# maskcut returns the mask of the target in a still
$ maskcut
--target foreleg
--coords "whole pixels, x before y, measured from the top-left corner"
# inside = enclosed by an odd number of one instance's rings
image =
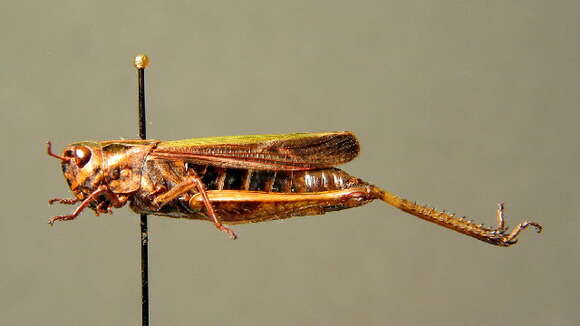
[[[94,200],[99,196],[105,193],[109,192],[114,197],[114,201],[117,202],[119,201],[116,198],[117,196],[105,187],[100,187],[92,193],[85,199],[82,202],[75,210],[72,214],[66,215],[55,216],[49,219],[48,224],[53,225],[55,221],[66,220],[70,220],[74,219]],[[55,199],[57,200],[51,202],[60,201],[58,202],[70,203],[66,200]]]
[[[74,204],[80,201],[81,201],[81,199],[75,198],[71,199],[61,198],[53,198],[48,201],[50,205],[54,204],[56,202],[63,204],[70,205]]]

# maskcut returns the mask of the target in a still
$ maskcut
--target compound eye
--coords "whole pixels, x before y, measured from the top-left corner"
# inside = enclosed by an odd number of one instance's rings
[[[74,149],[75,162],[79,168],[83,167],[87,164],[91,157],[91,152],[87,147],[81,146],[83,147],[78,147]]]

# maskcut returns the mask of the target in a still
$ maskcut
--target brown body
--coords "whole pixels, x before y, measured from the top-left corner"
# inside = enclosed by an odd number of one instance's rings
[[[359,144],[351,132],[330,133],[224,137],[166,142],[151,140],[136,141],[132,140],[76,143],[66,147],[63,156],[54,155],[49,149],[49,154],[62,160],[63,172],[76,198],[72,200],[60,199],[50,200],[68,204],[83,201],[73,214],[54,217],[49,221],[74,219],[84,207],[91,207],[98,215],[129,203],[134,212],[156,215],[213,221],[217,227],[235,237],[235,233],[221,224],[249,223],[297,216],[314,215],[363,205],[375,199],[379,199],[416,216],[495,245],[508,246],[515,243],[518,233],[530,224],[541,230],[537,223],[523,222],[508,234],[503,223],[503,206],[498,211],[498,227],[486,228],[461,218],[404,200],[333,167],[351,160],[358,155]]]

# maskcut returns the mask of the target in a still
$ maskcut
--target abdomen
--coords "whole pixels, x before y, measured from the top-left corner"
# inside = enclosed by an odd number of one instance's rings
[[[194,169],[205,185],[207,190],[225,190],[256,191],[280,193],[305,193],[341,190],[360,185],[365,185],[366,183],[359,179],[351,176],[342,170],[335,168],[301,171],[273,171],[238,169],[223,169],[210,166],[195,166]]]
[[[188,170],[193,169],[204,185],[217,216],[223,223],[248,223],[308,215],[320,215],[327,212],[360,206],[374,199],[374,195],[369,192],[369,184],[339,169],[335,168],[301,171],[277,171],[222,168],[189,164],[188,163],[167,162],[161,169],[159,164],[149,165],[143,179],[146,184],[148,180],[156,184],[162,184],[170,189],[186,177]],[[147,196],[137,196],[130,206],[137,212],[164,216],[195,219],[212,220],[207,216],[200,194],[193,190],[158,209],[152,207]],[[165,177],[154,180],[153,176],[165,175]]]

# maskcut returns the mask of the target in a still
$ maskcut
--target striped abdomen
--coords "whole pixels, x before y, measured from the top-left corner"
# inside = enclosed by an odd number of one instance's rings
[[[342,170],[335,168],[301,171],[272,171],[266,170],[228,169],[209,166],[191,165],[187,168],[193,168],[202,180],[207,190],[228,190],[257,191],[281,193],[303,193],[329,191],[346,189],[358,185],[367,184],[359,179],[351,176]]]

